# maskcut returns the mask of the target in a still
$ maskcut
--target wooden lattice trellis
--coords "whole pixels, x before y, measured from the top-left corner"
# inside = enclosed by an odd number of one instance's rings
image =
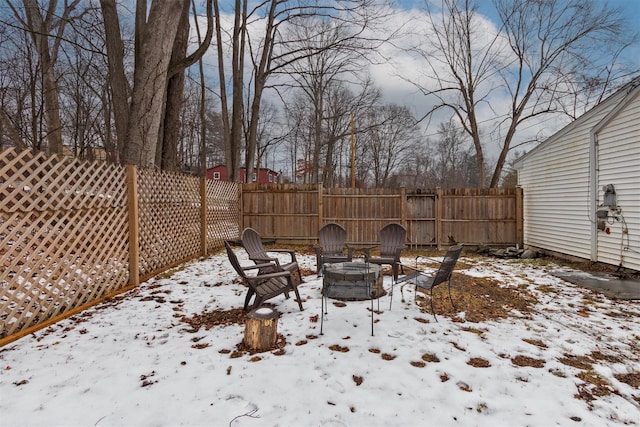
[[[10,342],[26,330],[37,328],[47,320],[66,315],[139,282],[139,278],[160,272],[181,261],[208,253],[222,246],[223,240],[239,238],[239,184],[208,181],[184,175],[81,161],[73,158],[47,157],[42,153],[8,149],[0,152],[0,343]]]
[[[99,163],[90,163],[71,158],[47,157],[43,154],[10,149],[0,152],[0,246],[0,338],[37,324],[113,292],[126,285],[128,280],[127,211],[125,168]]]
[[[140,274],[144,276],[180,261],[200,254],[201,202],[199,194],[200,179],[193,177],[150,170],[138,170],[138,179],[139,228],[140,232]]]
[[[240,233],[239,228],[240,220],[239,191],[240,186],[236,183],[229,182],[209,181],[206,182],[207,219],[206,217],[207,229],[207,250],[208,252],[223,245],[224,240],[236,239]]]

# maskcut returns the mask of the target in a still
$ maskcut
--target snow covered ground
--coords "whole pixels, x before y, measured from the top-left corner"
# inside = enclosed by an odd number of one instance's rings
[[[310,274],[299,287],[305,310],[300,312],[293,298],[277,297],[269,301],[281,314],[277,327],[287,343],[279,350],[254,354],[239,351],[245,326],[232,322],[195,330],[183,320],[203,313],[222,312],[241,307],[246,293],[223,253],[188,264],[184,269],[149,280],[133,291],[8,345],[0,350],[0,426],[481,426],[607,426],[640,424],[640,307],[640,302],[611,300],[551,276],[546,265],[466,256],[462,273],[476,278],[490,277],[507,286],[526,290],[538,298],[533,313],[512,312],[508,318],[478,322],[464,321],[464,312],[454,319],[439,314],[438,321],[415,305],[412,291],[405,290],[405,303],[396,291],[391,311],[388,296],[381,297],[373,338],[371,334],[369,301],[330,305],[324,324],[324,335],[320,335],[321,280]],[[315,259],[310,255],[297,256],[304,269],[315,270]],[[385,276],[386,289],[392,281]]]

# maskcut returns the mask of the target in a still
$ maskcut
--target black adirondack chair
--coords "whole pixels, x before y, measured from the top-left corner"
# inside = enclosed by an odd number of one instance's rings
[[[301,274],[294,250],[284,249],[270,249],[267,251],[264,247],[260,234],[252,228],[245,228],[241,235],[241,243],[251,260],[257,264],[274,263],[278,266],[276,268],[291,272],[294,282],[295,287],[302,282],[302,278]],[[290,262],[280,263],[279,259],[269,254],[268,252],[277,253],[284,253],[290,255]],[[261,275],[267,272],[264,270],[260,270]]]
[[[259,263],[246,267],[241,266],[235,253],[228,242],[225,241],[225,246],[229,260],[237,273],[248,287],[247,293],[245,299],[243,309],[248,312],[250,299],[255,295],[255,299],[251,309],[259,308],[264,302],[281,294],[285,294],[288,299],[288,291],[294,291],[300,310],[303,311],[301,299],[297,288],[293,283],[292,274],[288,271],[276,268],[274,263]],[[245,273],[250,270],[258,270],[258,274],[251,276]],[[261,274],[259,270],[271,272]]]
[[[382,228],[379,233],[380,239],[379,256],[370,256],[370,248],[364,248],[365,254],[365,262],[381,265],[389,265],[392,267],[393,279],[394,281],[398,279],[398,272],[401,265],[400,260],[401,251],[405,246],[406,230],[402,225],[395,223],[390,223]]]
[[[347,232],[343,227],[335,223],[329,223],[321,227],[318,234],[319,244],[315,246],[317,270],[318,277],[322,276],[322,269],[324,264],[347,262],[351,262],[353,249],[346,242]]]

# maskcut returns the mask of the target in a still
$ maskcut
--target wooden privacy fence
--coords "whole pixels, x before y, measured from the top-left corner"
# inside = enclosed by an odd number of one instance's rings
[[[407,229],[407,244],[415,247],[428,246],[443,247],[455,241],[471,245],[490,245],[501,246],[523,244],[523,230],[522,190],[518,188],[512,189],[438,189],[408,193],[403,189],[346,189],[324,188],[320,185],[265,185],[253,184],[242,186],[242,227],[254,227],[264,238],[274,238],[279,242],[297,244],[312,244],[316,242],[318,229],[326,223],[335,222],[346,227],[348,243],[363,245],[377,244],[379,229],[391,222],[402,223]]]
[[[157,273],[192,258],[204,255],[222,246],[223,240],[239,238],[239,184],[206,180],[177,174],[83,161],[74,158],[48,157],[41,153],[8,149],[0,153],[0,346],[46,324],[79,311],[117,293],[124,291]]]

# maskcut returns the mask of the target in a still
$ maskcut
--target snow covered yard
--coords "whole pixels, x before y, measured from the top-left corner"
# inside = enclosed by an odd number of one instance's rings
[[[388,294],[380,299],[380,311],[375,313],[375,335],[371,337],[369,302],[331,302],[324,324],[324,335],[320,335],[321,279],[316,279],[314,256],[300,254],[297,259],[308,274],[299,288],[305,310],[300,312],[293,298],[276,297],[268,302],[282,314],[278,323],[279,347],[273,351],[251,354],[240,345],[243,338],[242,307],[245,290],[222,252],[150,280],[135,290],[0,349],[0,425],[7,426],[277,426],[547,426],[551,425],[602,426],[640,425],[640,303],[610,299],[548,275],[549,265],[463,256],[457,268],[453,288],[457,312],[451,308],[444,286],[436,291],[437,323],[429,312],[414,303],[413,287],[404,290],[404,302],[396,288],[391,311]],[[391,279],[385,275],[385,288],[390,289]]]

